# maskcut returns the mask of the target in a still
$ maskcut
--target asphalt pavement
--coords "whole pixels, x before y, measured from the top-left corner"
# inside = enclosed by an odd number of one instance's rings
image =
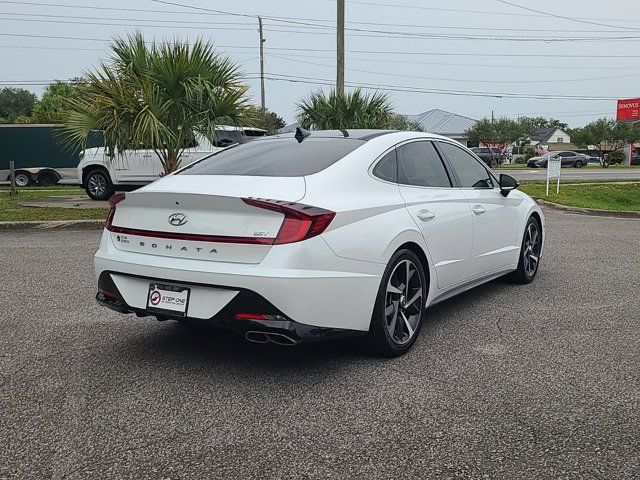
[[[640,477],[640,221],[580,216],[547,211],[547,243],[538,277],[530,286],[516,286],[499,279],[428,310],[428,319],[412,352],[393,360],[368,357],[354,340],[290,348],[250,344],[231,336],[117,314],[98,306],[93,299],[96,287],[91,261],[99,240],[99,231],[0,232],[0,311],[0,478],[43,479],[313,478],[634,479]]]

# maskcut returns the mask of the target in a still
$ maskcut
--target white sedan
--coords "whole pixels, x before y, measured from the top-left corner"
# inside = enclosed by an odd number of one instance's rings
[[[428,307],[464,291],[506,274],[516,283],[529,284],[537,274],[544,238],[544,216],[534,200],[516,189],[519,183],[507,174],[497,178],[472,152],[446,137],[417,132],[356,130],[307,132],[300,129],[294,135],[269,137],[222,150],[132,193],[113,195],[109,216],[94,263],[98,282],[97,302],[119,312],[212,325],[233,330],[253,342],[293,345],[300,342],[342,335],[366,335],[373,351],[391,357],[406,352],[414,343],[426,316]]]

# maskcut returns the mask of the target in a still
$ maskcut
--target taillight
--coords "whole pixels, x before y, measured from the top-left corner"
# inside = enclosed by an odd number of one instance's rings
[[[246,204],[260,208],[282,213],[285,217],[276,237],[273,243],[275,245],[293,243],[308,239],[318,235],[325,231],[335,216],[335,212],[298,203],[248,198],[242,198]]]
[[[113,218],[115,214],[116,205],[126,198],[124,193],[116,193],[110,197],[108,201],[110,206],[110,209],[107,218],[106,227],[108,231],[112,225]]]
[[[264,314],[242,313],[238,313],[233,316],[237,319],[242,320],[269,320],[269,316]]]

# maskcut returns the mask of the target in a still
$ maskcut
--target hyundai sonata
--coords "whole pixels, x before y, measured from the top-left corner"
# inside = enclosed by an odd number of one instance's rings
[[[115,195],[95,260],[99,303],[122,313],[208,324],[233,330],[252,342],[288,344],[341,335],[364,334],[373,351],[390,357],[406,352],[415,341],[430,306],[507,273],[515,283],[531,283],[538,270],[544,238],[544,216],[532,198],[517,190],[518,182],[508,175],[497,176],[466,148],[445,137],[416,132],[358,130],[309,132],[298,129],[295,135],[269,137],[233,147],[207,157],[134,192]]]

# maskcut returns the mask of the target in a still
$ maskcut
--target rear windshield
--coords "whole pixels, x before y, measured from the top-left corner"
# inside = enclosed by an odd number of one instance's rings
[[[295,138],[269,138],[261,139],[235,146],[211,155],[185,168],[179,174],[192,175],[233,175],[290,177],[311,175],[325,169],[365,143],[364,140],[339,138],[306,138],[299,144]]]

